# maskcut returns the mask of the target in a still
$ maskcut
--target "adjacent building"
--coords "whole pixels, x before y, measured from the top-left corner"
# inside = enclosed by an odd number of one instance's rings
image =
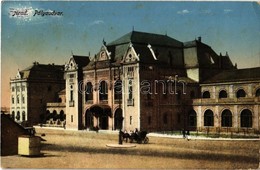
[[[193,109],[188,112],[190,119],[194,119],[189,123],[193,122],[199,130],[212,130],[218,132],[241,132],[246,131],[255,132],[259,131],[260,115],[259,116],[260,108],[260,67],[257,68],[239,69],[222,71],[222,72],[206,80],[200,84],[201,94],[201,98],[193,100]],[[197,116],[197,120],[195,119]]]
[[[65,88],[64,77],[63,78],[64,70],[64,66],[60,66],[52,64],[39,64],[38,62],[34,62],[31,66],[23,70],[17,72],[16,76],[10,80],[11,96],[10,112],[12,117],[16,122],[21,123],[25,126],[29,126],[37,124],[41,122],[41,117],[44,117],[46,110],[46,103],[51,102],[58,101],[57,93]]]

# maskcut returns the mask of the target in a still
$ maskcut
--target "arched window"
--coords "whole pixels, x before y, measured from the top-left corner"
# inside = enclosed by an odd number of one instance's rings
[[[121,80],[117,80],[114,85],[114,99],[117,100],[122,99],[122,81]]]
[[[163,118],[163,123],[166,124],[168,123],[168,117],[167,113],[164,113]]]
[[[106,82],[105,81],[101,81],[99,87],[99,99],[102,100],[108,100],[108,86]]]
[[[203,98],[210,98],[210,92],[208,91],[204,91],[202,97]]]
[[[237,91],[236,96],[237,98],[246,97],[246,94],[244,90],[242,89],[241,89]]]
[[[204,116],[204,126],[214,126],[214,116],[213,111],[212,111],[209,109],[205,111]]]
[[[22,114],[22,121],[25,121],[26,119],[25,111],[23,111]]]
[[[60,111],[60,117],[59,115],[60,121],[64,121],[66,118],[66,116],[63,110]]]
[[[219,98],[227,98],[227,92],[225,90],[221,90],[219,93]]]
[[[241,113],[240,119],[241,123],[241,127],[252,127],[252,112],[248,109],[244,109]]]
[[[188,114],[188,123],[190,127],[196,127],[197,125],[197,116],[195,111],[193,110],[191,110]]]
[[[17,113],[16,118],[18,122],[20,119],[20,112],[18,110]]]
[[[54,110],[53,113],[53,119],[55,122],[58,118],[58,115],[56,110]]]
[[[12,104],[14,104],[15,100],[13,95],[12,98]]]
[[[226,109],[222,112],[221,119],[221,126],[224,127],[232,127],[232,114],[230,110]]]
[[[255,96],[258,97],[260,97],[260,88],[258,89],[257,90]]]
[[[93,100],[93,87],[91,82],[89,82],[86,84],[85,93],[85,100],[86,102],[90,100]]]
[[[17,96],[17,104],[21,103],[20,102],[20,98],[18,94]]]

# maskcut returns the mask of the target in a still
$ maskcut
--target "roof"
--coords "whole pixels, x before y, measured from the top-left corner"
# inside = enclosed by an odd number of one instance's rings
[[[6,130],[6,128],[14,128],[14,126],[18,129],[20,129],[24,134],[28,134],[29,135],[28,129],[27,131],[23,126],[22,126],[13,120],[10,116],[10,115],[5,114],[1,113],[1,123],[2,125],[4,121],[5,122],[11,126],[3,128]]]
[[[155,34],[151,33],[146,33],[142,32],[133,31],[129,33],[128,33],[116,40],[108,44],[107,46],[111,46],[115,45],[126,44],[131,43],[129,42],[135,43],[156,45],[171,46],[178,47],[182,47],[183,45],[183,43],[166,35]]]
[[[52,79],[50,78],[57,79],[63,79],[63,75],[64,67],[63,65],[45,64],[39,64],[38,62],[34,62],[33,65],[32,65],[28,67],[23,70],[19,71],[19,73],[21,77],[21,79],[36,79],[47,78]]]
[[[83,56],[73,55],[72,57],[78,66],[80,68],[81,68],[87,65],[90,61],[89,57],[87,56]]]
[[[195,40],[186,42],[183,43],[184,47],[184,48],[195,47],[199,45],[200,45],[211,48],[210,46],[204,43],[200,40]]]
[[[260,80],[260,67],[257,67],[253,68],[239,69],[227,70],[223,71],[220,73],[205,81],[202,83],[219,83],[232,82],[247,81]]]

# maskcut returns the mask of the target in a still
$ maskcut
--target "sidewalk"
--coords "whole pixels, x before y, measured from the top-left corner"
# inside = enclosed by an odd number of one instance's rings
[[[260,138],[226,138],[218,137],[220,138],[215,138],[200,136],[189,135],[188,138],[190,140],[207,140],[224,141],[260,141]],[[36,130],[37,133],[37,129],[42,129],[57,130],[68,131],[72,131],[80,133],[97,133],[96,131],[82,130],[67,129],[54,127],[46,127],[34,126],[34,127]],[[181,135],[172,135],[166,134],[152,133],[148,133],[147,136],[150,137],[159,137],[168,138],[183,139],[183,136]],[[117,130],[113,131],[111,130],[99,130],[98,133],[111,134],[117,134],[120,132]],[[187,138],[188,137],[184,138],[187,139]]]
[[[207,137],[199,136],[194,136],[189,135],[188,138],[190,140],[212,140],[225,141],[223,140],[230,141],[234,141],[232,140],[241,141],[260,141],[260,139],[258,138],[220,138],[222,137],[216,138]],[[161,137],[170,138],[183,139],[183,136],[181,135],[172,135],[162,134],[154,133],[150,133],[146,136],[150,137],[148,136],[155,137]],[[187,140],[187,137],[186,138]]]

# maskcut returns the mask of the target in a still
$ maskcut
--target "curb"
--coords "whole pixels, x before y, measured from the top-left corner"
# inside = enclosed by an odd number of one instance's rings
[[[224,141],[260,141],[260,139],[258,138],[214,138],[195,136],[189,136],[185,138],[184,139],[182,135],[170,135],[162,134],[150,133],[146,136],[151,137],[159,137],[172,138],[179,139],[196,140],[207,140]]]

